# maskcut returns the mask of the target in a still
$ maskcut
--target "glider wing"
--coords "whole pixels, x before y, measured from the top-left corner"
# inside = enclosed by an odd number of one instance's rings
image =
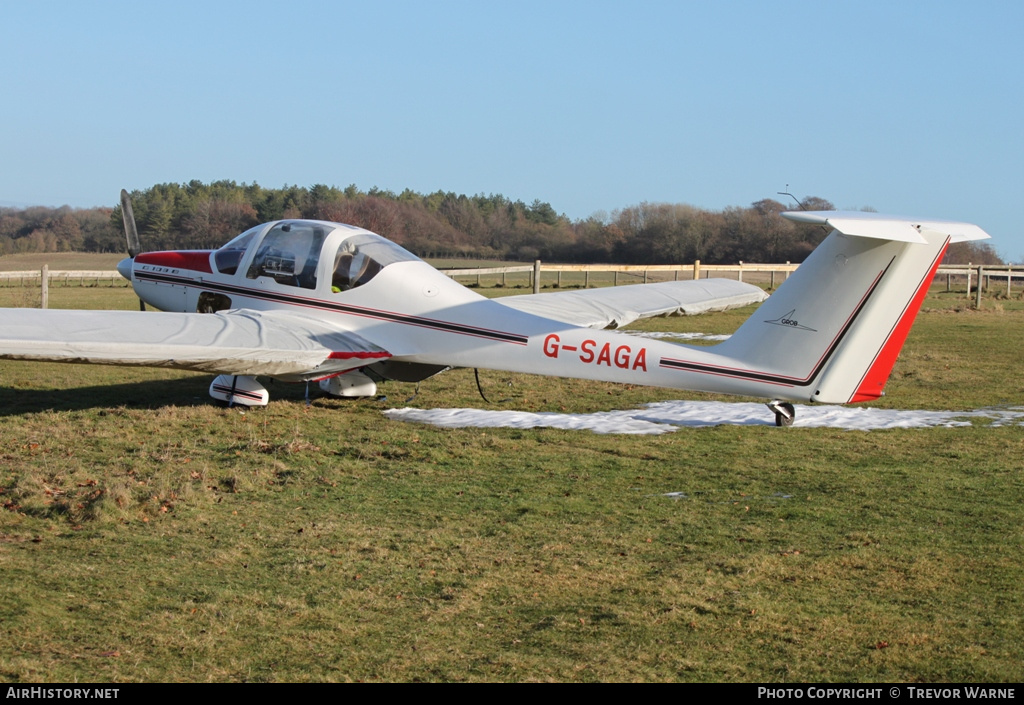
[[[235,375],[262,375],[292,381],[320,378],[389,358],[391,353],[355,334],[302,315],[286,312],[235,310],[212,313],[168,313],[160,312],[0,309],[0,358],[45,361],[165,367]]]
[[[717,278],[692,281],[666,282],[505,297],[493,300],[517,310],[579,326],[593,328],[618,328],[638,319],[656,316],[691,315],[761,303],[768,295],[759,287],[733,280]]]

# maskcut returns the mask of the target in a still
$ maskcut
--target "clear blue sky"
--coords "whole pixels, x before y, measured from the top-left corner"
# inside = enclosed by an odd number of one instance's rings
[[[35,2],[0,0],[2,91],[0,99],[0,205],[113,206],[120,188],[141,189],[163,182],[228,179],[271,186],[316,184],[501,194],[528,202],[538,198],[574,219],[647,201],[681,202],[711,209],[746,205],[784,190],[827,198],[841,208],[872,207],[882,212],[973,221],[988,230],[1002,256],[1024,261],[1024,3],[1017,1],[718,2],[558,2],[258,2]]]

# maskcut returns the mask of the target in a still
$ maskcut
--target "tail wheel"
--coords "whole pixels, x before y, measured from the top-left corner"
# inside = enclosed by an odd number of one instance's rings
[[[787,427],[792,425],[795,419],[795,408],[791,403],[774,400],[767,403],[768,408],[775,413],[775,424],[779,427]]]

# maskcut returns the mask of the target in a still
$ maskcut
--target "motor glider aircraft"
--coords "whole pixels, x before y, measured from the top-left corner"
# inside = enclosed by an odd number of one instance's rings
[[[638,338],[609,330],[637,318],[755,302],[765,297],[759,288],[726,279],[671,282],[488,299],[464,287],[389,240],[356,226],[313,220],[284,220],[255,226],[213,251],[141,252],[126,192],[121,192],[130,255],[117,266],[141,300],[161,312],[0,309],[0,358],[166,367],[217,373],[209,394],[230,404],[265,405],[269,397],[257,376],[292,382],[317,381],[326,393],[344,397],[373,396],[379,380],[419,381],[453,367],[478,368],[766,398],[779,426],[793,423],[793,402],[851,403],[879,398],[945,250],[951,242],[988,238],[983,229],[971,224],[853,212],[788,212],[788,220],[829,226],[832,232],[728,340],[706,348]]]

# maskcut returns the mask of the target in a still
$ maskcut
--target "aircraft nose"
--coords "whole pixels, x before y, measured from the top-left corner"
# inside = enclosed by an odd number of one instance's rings
[[[128,281],[132,281],[132,276],[133,258],[129,257],[120,261],[117,265],[117,270],[120,275]]]

